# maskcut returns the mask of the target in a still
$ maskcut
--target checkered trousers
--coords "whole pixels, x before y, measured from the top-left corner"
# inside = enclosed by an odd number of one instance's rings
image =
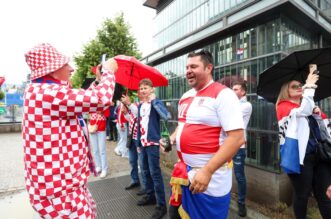
[[[42,215],[43,218],[54,218],[58,219],[69,218],[67,219],[76,218],[83,218],[81,219],[90,218],[96,218],[96,205],[90,193],[87,188],[82,187],[67,195],[52,199],[46,199],[33,205],[33,208]]]
[[[79,124],[77,117],[83,113],[102,111],[109,107],[112,99],[115,84],[113,75],[109,73],[104,73],[101,81],[98,86],[93,87],[87,90],[79,89],[72,89],[67,86],[56,84],[46,84],[34,83],[27,86],[24,96],[24,105],[22,127],[23,135],[26,187],[30,197],[30,201],[36,211],[44,218],[96,218],[95,203],[86,188],[89,171],[88,144],[82,128]]]

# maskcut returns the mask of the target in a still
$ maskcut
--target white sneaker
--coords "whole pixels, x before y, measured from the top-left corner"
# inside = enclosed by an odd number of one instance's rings
[[[101,172],[101,168],[100,167],[96,167],[96,169],[95,169],[97,173]]]
[[[124,158],[129,158],[128,153],[124,153],[126,154],[121,154],[121,157]]]
[[[122,154],[116,149],[115,148],[114,152],[116,155],[121,156]]]
[[[107,171],[103,170],[102,171],[100,175],[100,178],[105,178],[107,175]]]

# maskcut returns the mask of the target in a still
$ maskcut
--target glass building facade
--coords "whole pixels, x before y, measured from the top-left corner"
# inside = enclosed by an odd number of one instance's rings
[[[205,49],[211,52],[214,58],[214,71],[213,76],[215,81],[219,81],[229,85],[234,80],[240,78],[246,80],[248,85],[248,99],[252,104],[253,110],[247,131],[247,164],[259,168],[274,172],[280,172],[279,163],[278,123],[276,118],[275,105],[256,95],[256,91],[260,73],[286,56],[293,51],[323,47],[331,45],[328,39],[321,40],[321,34],[310,31],[292,19],[285,13],[280,12],[263,22],[250,23],[246,28],[238,28],[234,31],[230,31],[194,49]],[[210,25],[228,13],[233,13],[245,10],[250,10],[249,5],[263,3],[263,1],[228,0],[223,1],[213,0],[178,0],[172,2],[156,16],[155,21],[157,28],[155,39],[159,49],[170,43],[178,43],[189,33],[198,34],[201,27]],[[158,95],[165,103],[172,115],[172,120],[170,121],[171,129],[175,128],[177,124],[177,111],[178,101],[182,94],[189,89],[185,76],[185,70],[187,55],[190,49],[170,59],[158,63],[154,66],[169,78],[169,86],[158,88]],[[329,1],[305,1],[308,6],[321,8],[327,14],[330,9]],[[331,110],[330,100],[325,100],[320,103],[323,109],[330,115]]]
[[[158,48],[162,47],[179,39],[183,36],[192,32],[211,22],[215,19],[221,16],[228,11],[240,6],[249,0],[182,0],[181,0],[179,1],[174,1],[167,7],[159,13],[155,20],[155,31],[154,38],[156,42]]]

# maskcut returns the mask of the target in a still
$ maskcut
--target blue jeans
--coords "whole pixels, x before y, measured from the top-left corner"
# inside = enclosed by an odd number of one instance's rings
[[[238,186],[238,203],[241,204],[245,204],[246,190],[246,179],[244,169],[245,166],[246,150],[245,148],[240,148],[235,156],[233,157],[234,171]]]
[[[133,139],[132,138],[131,147],[129,150],[129,162],[131,166],[131,170],[130,174],[131,178],[131,183],[136,183],[140,182],[138,172],[138,161],[141,170],[142,188],[145,188],[146,181],[143,173],[142,166],[142,162],[141,153],[138,154],[136,144],[137,140]]]
[[[100,167],[102,171],[107,171],[108,167],[108,165],[106,155],[106,131],[98,131],[95,133],[91,133],[90,136],[90,140],[92,151],[93,156],[96,166],[96,167]]]
[[[149,146],[145,147],[139,147],[142,159],[142,167],[144,176],[146,180],[145,188],[146,192],[146,194],[149,198],[153,198],[156,196],[157,207],[158,206],[165,206],[166,204],[165,197],[164,186],[160,165],[160,161],[159,146]]]

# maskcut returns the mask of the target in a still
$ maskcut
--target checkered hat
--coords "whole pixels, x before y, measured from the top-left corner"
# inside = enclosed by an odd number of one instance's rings
[[[36,46],[29,51],[25,54],[26,61],[32,72],[31,73],[31,77],[30,75],[31,80],[42,77],[59,69],[69,62],[69,58],[65,56],[60,53],[51,45],[47,43],[43,43]]]

